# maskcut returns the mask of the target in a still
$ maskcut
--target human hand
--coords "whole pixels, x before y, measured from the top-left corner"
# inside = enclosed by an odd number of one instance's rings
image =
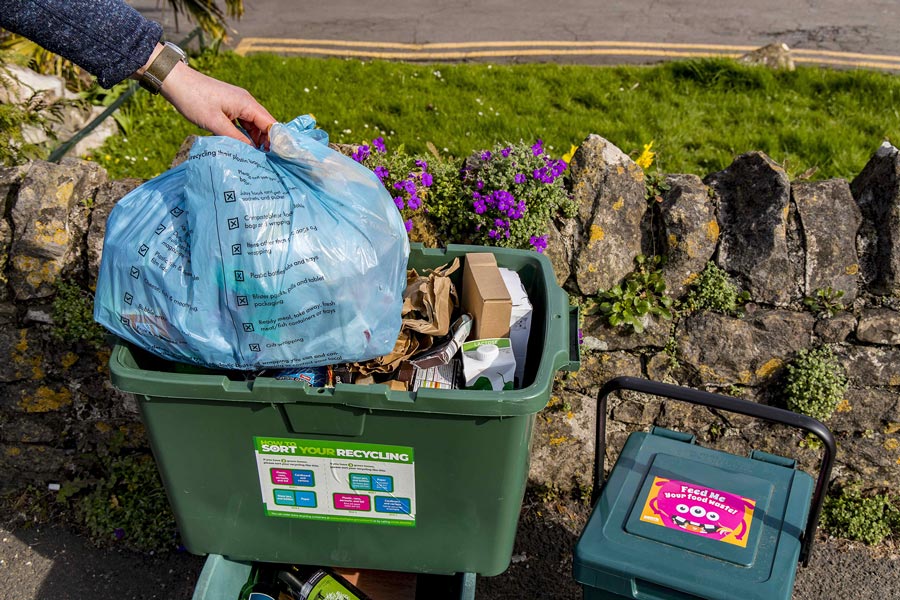
[[[164,81],[159,93],[164,97],[189,121],[215,135],[227,136],[249,144],[250,140],[238,130],[234,123],[236,119],[250,137],[255,147],[268,147],[268,130],[276,121],[264,107],[246,90],[205,75],[182,63],[177,63]]]

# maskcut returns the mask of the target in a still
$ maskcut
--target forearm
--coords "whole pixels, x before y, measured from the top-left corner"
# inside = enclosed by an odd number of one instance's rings
[[[158,24],[148,20],[121,0],[0,0],[0,27],[27,37],[41,46],[74,62],[95,76],[103,87],[109,87],[125,79],[146,65],[162,34],[162,29]]]

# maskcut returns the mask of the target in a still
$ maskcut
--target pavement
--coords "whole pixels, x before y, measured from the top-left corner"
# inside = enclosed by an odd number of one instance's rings
[[[51,527],[11,530],[0,526],[0,596],[1,600],[190,600],[205,558],[184,553],[149,556],[124,550],[95,548],[82,537],[63,527]],[[572,553],[581,520],[565,525],[551,518],[522,516],[510,568],[501,576],[477,579],[476,598],[480,600],[582,600],[582,590],[572,578]],[[824,539],[817,544],[810,565],[798,569],[792,600],[888,600],[899,597],[900,560],[897,556],[838,540]],[[546,515],[553,511],[552,507],[541,514]]]
[[[301,3],[291,0],[246,0],[244,18],[236,23],[227,45],[243,53],[269,51],[292,55],[438,61],[453,60],[487,60],[501,62],[547,61],[592,64],[644,63],[715,54],[734,56],[770,43],[785,43],[794,50],[796,62],[848,68],[871,68],[900,72],[900,13],[895,0],[755,0],[632,0],[626,1],[566,0],[554,3],[531,0],[384,0],[376,4],[349,0]],[[0,526],[0,600],[189,600],[205,559],[185,553],[148,556],[123,550],[96,548],[76,533],[61,526],[12,529]],[[581,591],[571,578],[571,554],[584,514],[563,523],[524,512],[511,567],[503,576],[478,579],[478,600],[581,598]],[[900,559],[895,555],[838,540],[823,539],[817,546],[809,567],[799,568],[793,600],[853,599],[858,600],[900,598]],[[130,4],[163,24],[170,39],[179,40],[193,28],[182,19],[179,32],[167,1],[133,0]]]

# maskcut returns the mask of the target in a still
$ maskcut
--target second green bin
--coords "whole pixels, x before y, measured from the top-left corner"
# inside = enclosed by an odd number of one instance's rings
[[[499,266],[517,271],[534,308],[523,389],[496,392],[422,389],[416,393],[392,391],[383,385],[363,386],[339,384],[333,388],[313,388],[261,376],[251,380],[210,372],[182,373],[174,365],[127,345],[117,345],[110,360],[113,385],[136,395],[155,457],[186,548],[194,554],[220,554],[234,560],[296,563],[429,573],[471,572],[489,576],[503,572],[509,564],[528,472],[531,439],[536,414],[548,403],[556,371],[578,367],[577,332],[567,294],[557,285],[549,259],[535,252],[453,245],[446,250],[411,249],[410,267],[420,270],[438,267],[469,252],[493,251]]]

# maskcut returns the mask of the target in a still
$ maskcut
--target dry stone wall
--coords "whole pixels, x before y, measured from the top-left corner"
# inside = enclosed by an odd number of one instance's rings
[[[644,171],[610,142],[594,134],[585,140],[571,162],[571,191],[580,208],[576,217],[553,222],[548,253],[560,283],[581,302],[620,282],[632,270],[636,254],[664,254],[668,258],[663,271],[669,296],[681,299],[711,260],[752,296],[740,317],[705,311],[677,314],[673,321],[649,321],[643,334],[631,334],[612,328],[596,315],[585,315],[582,370],[559,376],[549,406],[537,416],[530,477],[534,483],[566,489],[591,485],[596,394],[605,381],[619,375],[637,376],[739,395],[754,401],[782,405],[785,365],[802,350],[825,343],[832,346],[849,376],[850,389],[828,424],[840,440],[836,479],[862,481],[868,487],[898,488],[900,481],[900,241],[900,155],[891,145],[882,146],[855,180],[791,181],[782,167],[758,151],[741,155],[725,170],[705,176],[674,174],[664,175],[661,200],[647,202]],[[117,200],[141,182],[137,180],[112,181],[93,163],[67,159],[58,165],[38,161],[21,167],[0,169],[0,354],[0,476],[0,488],[65,481],[109,449],[148,447],[134,403],[110,387],[106,365],[108,353],[83,344],[62,344],[55,337],[51,303],[60,277],[93,290],[100,258],[106,218]],[[629,432],[657,424],[696,433],[701,443],[743,454],[754,448],[799,458],[807,469],[814,465],[820,452],[798,433],[628,392],[611,399],[607,465],[612,461]],[[842,291],[846,309],[827,317],[804,310],[803,298],[825,288]]]
[[[837,436],[839,451],[834,476],[841,481],[860,481],[867,488],[895,488],[900,479],[900,268],[900,152],[885,143],[854,180],[791,181],[782,167],[760,151],[739,155],[727,169],[701,179],[692,175],[666,175],[662,201],[647,209],[656,212],[642,236],[641,247],[615,259],[613,284],[631,269],[630,258],[638,252],[667,255],[663,273],[669,295],[681,298],[710,260],[723,269],[752,297],[740,317],[707,312],[682,313],[671,321],[649,321],[643,334],[627,334],[596,316],[585,316],[582,371],[560,378],[549,407],[539,416],[531,477],[535,483],[566,488],[591,485],[596,395],[604,381],[618,375],[632,375],[740,396],[756,401],[784,407],[785,366],[802,350],[826,344],[833,348],[848,376],[849,389],[834,415],[825,422]],[[699,443],[741,454],[757,449],[798,458],[805,469],[814,470],[821,453],[799,433],[741,418],[626,392],[611,399],[606,465],[610,465],[629,432],[656,424],[696,433]],[[586,287],[579,275],[600,261],[577,263],[591,244],[591,235],[565,237],[564,232],[588,232],[591,224],[611,221],[616,211],[611,202],[601,202],[613,188],[623,195],[621,205],[637,206],[644,190],[630,188],[635,171],[618,167],[621,157],[593,135],[589,149],[574,156],[573,181],[582,210],[575,222],[560,223],[548,249],[560,282],[574,295],[588,296],[611,282]],[[829,288],[846,307],[832,315],[810,313],[803,299]],[[580,177],[603,182],[604,192],[594,183],[580,187]]]

